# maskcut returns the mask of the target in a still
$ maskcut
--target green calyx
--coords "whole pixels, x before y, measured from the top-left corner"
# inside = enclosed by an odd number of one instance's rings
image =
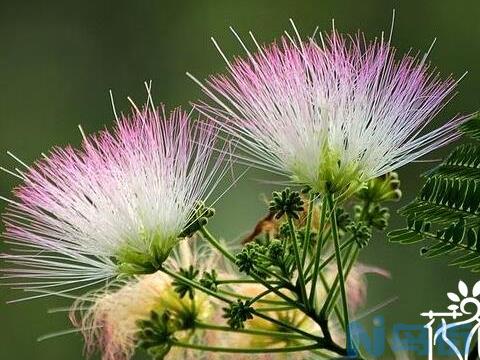
[[[358,189],[361,184],[361,174],[358,163],[343,163],[335,151],[326,151],[324,160],[319,170],[320,177],[321,181],[316,186],[320,187],[317,191],[324,193],[338,194],[349,193],[353,193]]]
[[[140,242],[147,245],[148,250],[140,250],[128,244],[132,243],[127,241],[127,245],[117,253],[114,260],[117,264],[119,274],[130,276],[133,275],[154,273],[158,270],[169,255],[171,251],[178,243],[181,239],[191,237],[204,226],[206,225],[208,221],[215,213],[214,209],[205,206],[203,202],[197,202],[189,218],[191,219],[180,233],[181,234],[166,236],[160,232],[150,233],[145,232],[140,234]]]
[[[188,298],[193,302],[195,295],[195,288],[191,285],[183,281],[179,280],[174,280],[172,284],[176,293],[177,293],[180,299],[183,299],[188,293]],[[201,278],[198,280],[201,286],[212,291],[217,291],[218,281],[218,274],[213,268],[210,272],[206,271],[202,274]],[[200,273],[192,264],[187,268],[181,268],[178,272],[182,277],[192,281],[196,281]]]
[[[148,274],[156,272],[158,270],[169,255],[173,247],[178,243],[179,239],[176,237],[165,238],[157,234],[144,241],[150,244],[148,251],[140,251],[131,246],[127,245],[117,253],[115,260],[117,264],[119,274],[127,275]]]
[[[362,178],[362,174],[360,166],[357,162],[346,162],[341,160],[341,152],[335,150],[326,144],[319,155],[320,160],[316,169],[309,168],[300,162],[295,164],[291,168],[292,174],[292,180],[297,183],[302,184],[316,192],[323,194],[327,193],[336,194],[337,196],[348,197],[354,194],[361,187],[363,182]]]

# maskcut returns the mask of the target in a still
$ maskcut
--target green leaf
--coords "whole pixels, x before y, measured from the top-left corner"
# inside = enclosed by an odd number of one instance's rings
[[[425,183],[416,199],[398,212],[407,218],[407,228],[393,231],[388,234],[389,240],[394,243],[407,244],[422,242],[426,243],[421,250],[421,255],[427,258],[431,258],[444,255],[456,255],[448,264],[480,273],[480,145],[476,143],[470,143],[459,146],[453,150],[442,163],[424,174]],[[480,120],[478,116],[459,127],[461,131],[472,139],[480,142]]]

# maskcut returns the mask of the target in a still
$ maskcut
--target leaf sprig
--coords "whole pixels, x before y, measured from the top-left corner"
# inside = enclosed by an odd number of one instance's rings
[[[421,242],[426,242],[420,253],[425,257],[430,258],[442,255],[455,255],[454,259],[450,261],[450,265],[468,269],[475,272],[480,272],[480,145],[476,143],[469,143],[458,147],[439,165],[425,174],[426,181],[417,198],[412,202],[400,210],[400,214],[407,217],[407,228],[389,232],[389,241],[404,244],[411,244]],[[461,126],[461,130],[473,140],[480,140],[480,117],[477,117]]]

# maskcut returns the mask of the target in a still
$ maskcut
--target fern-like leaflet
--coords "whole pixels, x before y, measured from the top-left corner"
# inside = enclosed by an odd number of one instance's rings
[[[441,255],[451,255],[455,257],[448,264],[480,273],[480,146],[477,141],[457,147],[441,164],[425,174],[426,180],[425,184],[415,200],[400,210],[400,214],[407,217],[407,228],[393,231],[388,234],[389,241],[404,244],[427,242],[421,250],[422,255],[429,258]],[[462,125],[461,130],[473,140],[480,141],[480,117],[477,117]]]

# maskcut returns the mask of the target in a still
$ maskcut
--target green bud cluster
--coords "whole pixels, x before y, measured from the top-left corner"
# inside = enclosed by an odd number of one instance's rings
[[[378,230],[384,230],[388,225],[388,221],[390,217],[390,212],[387,207],[383,207],[379,204],[369,204],[367,210],[363,209],[365,205],[357,205],[354,207],[355,219],[359,222],[362,218],[365,222],[374,228]]]
[[[200,284],[204,287],[208,289],[213,291],[217,291],[218,281],[217,276],[218,278],[218,276],[217,272],[213,269],[209,272],[207,271],[202,274],[202,278],[200,280]]]
[[[391,172],[376,178],[370,180],[357,192],[356,196],[360,199],[370,203],[379,203],[387,201],[397,201],[401,199],[402,193],[400,189],[400,181],[397,172]]]
[[[361,222],[357,222],[359,223],[352,223],[349,225],[347,230],[352,234],[357,244],[360,248],[363,248],[367,246],[372,236],[372,233],[369,227],[363,223]]]
[[[206,207],[205,203],[198,201],[190,217],[192,219],[185,227],[179,236],[180,238],[191,237],[199,230],[208,223],[208,219],[214,216],[215,212],[214,208]]]
[[[262,262],[261,255],[266,253],[267,250],[265,246],[255,241],[249,243],[245,245],[241,251],[236,255],[236,264],[240,272],[243,272],[247,274],[251,274],[252,272],[259,273],[255,268],[256,265],[260,265]]]
[[[285,214],[290,217],[295,219],[299,219],[299,213],[303,211],[303,205],[304,203],[301,197],[299,192],[293,191],[288,188],[280,192],[274,192],[271,200],[269,204],[269,209],[272,214],[275,214],[275,219],[279,219]]]
[[[244,329],[244,323],[248,320],[253,319],[253,308],[246,302],[244,302],[238,298],[237,302],[232,302],[229,307],[223,308],[224,312],[223,316],[227,321],[228,325],[233,329]]]
[[[279,265],[283,262],[284,250],[284,246],[282,242],[278,239],[273,239],[270,243],[268,247],[267,255],[271,262],[275,265]]]
[[[171,343],[175,331],[177,330],[169,311],[165,311],[161,313],[153,310],[150,314],[150,318],[146,320],[142,320],[138,322],[139,332],[137,333],[138,345],[141,348],[145,349],[153,359],[157,360],[163,359],[168,353],[172,347]]]
[[[181,299],[188,294],[190,299],[193,300],[195,291],[192,286],[182,281],[174,280],[172,284],[175,290],[178,294]],[[192,264],[190,267],[186,269],[181,268],[178,273],[189,280],[195,280],[199,273],[199,270],[195,269]]]
[[[137,345],[146,350],[149,355],[156,360],[163,360],[170,350],[172,346],[172,342],[177,340],[174,332],[194,329],[196,313],[191,309],[182,308],[182,311],[178,313],[174,311],[164,310],[160,311],[156,310],[151,311],[148,319],[138,321],[137,324],[139,330],[137,334]]]

